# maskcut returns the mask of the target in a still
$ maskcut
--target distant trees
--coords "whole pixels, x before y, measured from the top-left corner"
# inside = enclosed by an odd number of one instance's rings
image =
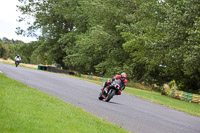
[[[15,57],[18,53],[22,59],[22,62],[24,63],[28,63],[37,64],[41,62],[38,60],[37,59],[37,55],[34,55],[33,51],[34,51],[37,46],[38,45],[33,42],[29,43],[24,43],[23,41],[19,40],[9,39],[5,37],[3,37],[2,41],[0,38],[0,58],[2,58],[6,59],[10,58],[14,60]]]
[[[143,82],[150,84],[156,83],[161,84],[175,80],[180,89],[190,91],[197,92],[200,87],[200,39],[200,0],[184,0],[180,1],[162,0],[73,0],[41,0],[43,1],[34,0],[29,1],[23,0],[18,0],[24,4],[18,8],[23,14],[34,17],[35,21],[28,29],[28,35],[34,35],[34,30],[41,29],[42,33],[38,41],[25,45],[21,46],[22,52],[25,58],[29,55],[27,62],[33,60],[36,62],[40,61],[48,64],[57,63],[61,64],[63,68],[76,70],[82,73],[99,75],[109,77],[122,72],[128,73],[128,78],[134,81]],[[19,33],[24,30],[18,29]],[[29,50],[26,54],[25,49]],[[37,61],[33,58],[37,57]],[[19,20],[24,20],[24,17]]]
[[[9,55],[9,50],[8,45],[4,44],[2,40],[0,38],[0,58],[8,59]]]
[[[14,60],[15,56],[18,54],[19,54],[22,60],[20,60],[24,63],[28,63],[37,64],[41,63],[37,60],[37,55],[34,55],[33,53],[37,45],[34,44],[34,42],[30,43],[25,43],[13,45],[9,45],[10,51],[10,58]]]

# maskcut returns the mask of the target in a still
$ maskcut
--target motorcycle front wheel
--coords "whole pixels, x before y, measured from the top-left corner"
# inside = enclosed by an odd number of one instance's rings
[[[109,100],[112,99],[112,97],[116,94],[116,90],[111,89],[108,94],[107,98],[104,100],[107,102],[111,101]]]
[[[102,91],[99,96],[99,100],[103,100],[104,98],[102,96]]]

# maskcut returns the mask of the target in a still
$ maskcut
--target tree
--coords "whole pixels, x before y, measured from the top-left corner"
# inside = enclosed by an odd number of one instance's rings
[[[8,59],[9,55],[9,49],[7,44],[4,44],[2,40],[0,38],[0,58]]]
[[[199,80],[199,61],[197,61],[199,55],[197,53],[199,45],[199,40],[195,40],[193,37],[199,37],[198,26],[197,22],[200,14],[198,5],[200,4],[197,0],[170,1],[167,0],[162,2],[147,1],[139,5],[137,12],[133,16],[132,24],[128,25],[121,25],[126,30],[122,33],[126,40],[124,47],[131,55],[133,67],[137,70],[138,64],[142,64],[144,72],[136,71],[136,74],[142,74],[138,76],[143,80],[151,79],[151,83],[162,83],[167,82],[171,80],[175,80],[178,84],[181,89],[185,90],[189,90],[189,88],[193,88],[194,91],[200,88],[198,78]],[[195,66],[194,68],[192,64],[196,61]],[[192,39],[196,41],[190,40]]]
[[[184,0],[180,1],[162,0],[104,0],[42,0],[41,1],[35,0],[28,1],[24,0],[18,0],[25,4],[18,7],[22,13],[35,18],[34,22],[25,33],[29,35],[34,35],[35,30],[41,29],[42,33],[39,37],[39,40],[31,46],[35,48],[30,57],[37,56],[37,61],[41,61],[47,64],[57,63],[61,64],[63,68],[77,70],[82,73],[99,75],[104,76],[112,76],[123,71],[128,73],[128,78],[133,80],[150,84],[156,83],[161,84],[175,80],[180,88],[184,90],[191,88],[195,91],[200,88],[200,82],[197,80],[200,78],[199,45],[200,2],[197,0]],[[19,27],[19,33],[24,33]]]

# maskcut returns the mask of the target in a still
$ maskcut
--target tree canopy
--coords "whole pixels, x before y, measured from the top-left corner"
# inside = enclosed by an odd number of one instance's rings
[[[42,33],[39,37],[39,40],[28,45],[29,48],[33,47],[32,52],[29,52],[29,57],[34,57],[38,60],[48,64],[57,63],[61,64],[63,68],[79,71],[81,73],[99,75],[109,77],[122,72],[126,72],[129,79],[140,82],[161,84],[175,80],[180,89],[190,91],[197,92],[200,87],[200,0],[178,0],[174,1],[168,0],[83,0],[18,0],[23,4],[18,7],[20,12],[25,15],[34,17],[35,20],[26,31],[18,28],[18,33],[25,33],[29,35],[34,35],[36,30],[40,29]],[[27,19],[21,17],[19,21]]]

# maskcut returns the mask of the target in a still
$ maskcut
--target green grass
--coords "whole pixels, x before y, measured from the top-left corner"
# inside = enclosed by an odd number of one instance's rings
[[[183,112],[197,116],[200,116],[200,104],[185,102],[187,101],[182,101],[177,99],[171,98],[167,96],[161,95],[160,93],[145,91],[146,90],[141,90],[128,87],[125,90],[126,93],[142,98],[159,104],[175,109]]]
[[[35,133],[95,133],[118,132],[123,133],[127,131],[102,119],[96,117],[86,112],[81,109],[70,104],[68,104],[59,99],[29,87],[23,84],[11,79],[0,73],[0,132],[5,133],[30,133],[28,132]]]

